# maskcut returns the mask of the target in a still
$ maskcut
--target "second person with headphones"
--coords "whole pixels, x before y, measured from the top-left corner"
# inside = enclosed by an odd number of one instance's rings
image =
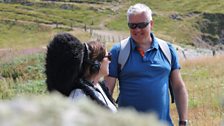
[[[109,75],[109,64],[111,60],[111,54],[107,52],[105,46],[101,43],[97,41],[91,41],[87,43],[82,44],[78,39],[71,35],[67,33],[62,33],[55,36],[53,40],[50,43],[48,47],[46,59],[46,73],[47,79],[46,83],[49,91],[57,91],[68,97],[74,101],[83,97],[87,97],[91,99],[102,106],[111,110],[111,111],[116,112],[117,110],[114,103],[113,99],[109,93],[107,88],[104,83],[99,81],[102,77]]]

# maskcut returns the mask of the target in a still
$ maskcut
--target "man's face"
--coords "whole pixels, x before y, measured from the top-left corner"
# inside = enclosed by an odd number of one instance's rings
[[[148,20],[146,14],[144,13],[140,13],[138,14],[134,14],[129,16],[129,23],[128,21],[129,25],[130,33],[132,37],[136,42],[140,44],[143,43],[147,42],[151,40],[150,38],[150,34],[152,27],[153,22]]]

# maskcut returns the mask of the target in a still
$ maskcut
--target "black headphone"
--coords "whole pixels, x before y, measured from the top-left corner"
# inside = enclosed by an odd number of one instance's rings
[[[91,51],[90,51],[87,43],[84,43],[84,62],[88,63],[89,65],[90,63],[90,72],[91,74],[98,73],[100,69],[100,65],[101,66],[100,62],[96,60],[94,61],[89,58],[89,55]]]

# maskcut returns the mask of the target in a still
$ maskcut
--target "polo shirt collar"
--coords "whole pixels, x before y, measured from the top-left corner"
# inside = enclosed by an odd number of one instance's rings
[[[150,48],[151,49],[158,49],[159,47],[158,42],[156,38],[153,33],[150,33],[150,35],[152,39],[152,44]],[[131,49],[136,49],[137,46],[136,43],[132,37],[130,37],[131,47]]]
[[[155,49],[153,48],[158,49],[159,47],[159,45],[157,40],[153,33],[150,33],[151,39],[152,37],[152,42],[151,49]]]
[[[136,49],[137,46],[136,43],[132,37],[130,37],[131,47],[132,50]]]

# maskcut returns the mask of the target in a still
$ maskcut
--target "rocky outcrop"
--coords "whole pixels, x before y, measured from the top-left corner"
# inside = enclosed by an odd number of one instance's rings
[[[218,48],[219,49],[223,49],[224,41],[224,14],[216,13],[217,14],[203,13],[202,16],[202,20],[200,20],[197,22],[199,26],[199,30],[200,30],[202,34],[201,35],[201,40],[203,41],[212,47]]]

